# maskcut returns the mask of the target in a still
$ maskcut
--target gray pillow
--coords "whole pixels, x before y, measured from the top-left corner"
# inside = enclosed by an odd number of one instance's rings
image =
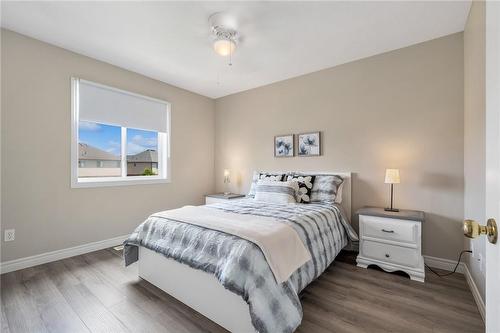
[[[264,179],[258,181],[256,187],[255,200],[263,201],[273,203],[280,203],[284,204],[296,202],[296,196],[298,189],[298,183],[293,181],[273,181]]]
[[[294,172],[288,174],[293,175],[314,175],[315,177],[310,195],[310,202],[335,202],[340,187],[343,182],[343,178],[337,175],[325,174],[301,173]]]

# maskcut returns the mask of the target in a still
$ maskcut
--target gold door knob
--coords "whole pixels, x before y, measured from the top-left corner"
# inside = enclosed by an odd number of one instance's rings
[[[495,219],[491,218],[487,222],[486,226],[479,225],[476,221],[472,220],[464,220],[463,227],[464,235],[469,238],[476,238],[481,235],[487,235],[490,243],[495,244],[498,238],[498,230]]]

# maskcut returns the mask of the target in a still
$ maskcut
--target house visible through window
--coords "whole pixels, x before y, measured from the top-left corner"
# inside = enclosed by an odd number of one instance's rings
[[[79,121],[78,159],[79,158],[78,178],[99,177],[121,177],[121,128],[117,126],[112,126],[94,122]]]
[[[72,186],[77,187],[103,186],[161,182],[169,181],[169,118],[170,107],[169,103],[74,78],[72,82],[73,111],[72,148]]]
[[[158,175],[158,134],[155,132],[127,128],[127,176],[149,176]]]

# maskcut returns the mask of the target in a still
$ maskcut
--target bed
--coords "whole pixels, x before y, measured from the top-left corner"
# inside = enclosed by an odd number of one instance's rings
[[[197,225],[183,222],[169,215],[154,214],[138,227],[125,243],[125,265],[138,261],[140,277],[146,280],[225,328],[232,332],[293,332],[302,320],[302,309],[298,294],[327,268],[341,249],[357,241],[357,236],[349,223],[351,212],[351,173],[328,173],[341,176],[344,180],[341,203],[281,204],[261,202],[251,199],[234,200],[229,203],[219,203],[206,206],[210,211],[245,216],[277,219],[295,230],[311,254],[311,259],[297,269],[284,281],[279,280],[267,257],[256,244],[240,237]]]

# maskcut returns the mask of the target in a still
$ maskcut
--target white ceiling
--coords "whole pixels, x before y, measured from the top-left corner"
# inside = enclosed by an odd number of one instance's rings
[[[2,1],[1,26],[32,37],[118,66],[203,95],[215,98],[282,80],[439,37],[463,30],[470,6],[469,2],[232,2],[19,2]],[[225,11],[236,20],[241,39],[233,58],[233,66],[229,67],[226,59],[219,56],[212,50],[208,17],[217,11]]]

